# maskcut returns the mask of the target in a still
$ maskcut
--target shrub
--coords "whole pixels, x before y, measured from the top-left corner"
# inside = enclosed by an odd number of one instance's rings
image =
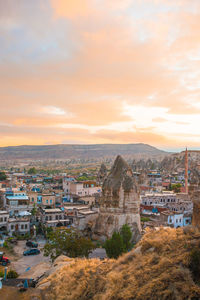
[[[14,232],[13,236],[14,235],[15,238],[16,236],[17,240],[27,240],[31,238],[31,235],[28,233],[24,234],[26,235],[22,235],[16,234]]]
[[[150,221],[150,218],[148,217],[141,217],[141,222],[146,222]]]
[[[195,248],[190,252],[189,261],[189,268],[192,273],[193,277],[195,281],[199,281],[200,279],[200,249],[196,248]]]
[[[9,247],[7,241],[5,241],[3,245],[4,248],[8,249]]]
[[[107,255],[109,258],[113,258],[117,259],[124,251],[125,253],[125,248],[122,237],[120,234],[121,233],[114,232],[111,238],[112,239],[107,239],[104,245],[104,247],[106,251]]]
[[[131,228],[126,224],[124,224],[121,229],[120,234],[122,238],[125,250],[127,251],[130,250],[131,246],[131,241],[130,243],[132,236]]]
[[[11,270],[8,271],[7,276],[8,279],[15,278],[17,278],[19,275],[16,271],[11,269]]]
[[[1,269],[0,274],[0,278],[3,278],[4,277],[4,273]]]
[[[8,237],[7,240],[7,242],[11,242],[14,238],[15,237]]]

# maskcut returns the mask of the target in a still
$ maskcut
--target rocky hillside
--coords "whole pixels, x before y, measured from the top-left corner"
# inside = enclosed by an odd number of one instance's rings
[[[156,300],[160,299],[165,300],[175,299],[179,300],[194,299],[200,299],[200,275],[199,271],[200,265],[200,232],[195,229],[190,228],[180,229],[172,229],[161,229],[157,232],[149,231],[138,244],[136,249],[116,260],[110,260],[102,261],[95,259],[77,259],[61,258],[56,261],[49,275],[39,283],[37,290],[41,290],[41,299],[74,300],[86,300],[90,299],[99,300],[148,300]]]
[[[47,270],[45,276],[40,281],[36,289],[30,289],[24,293],[20,293],[15,288],[5,287],[0,292],[0,299],[13,300],[13,299],[24,300],[131,300],[196,300],[200,299],[200,231],[194,228],[187,227],[175,229],[170,228],[157,231],[149,231],[144,235],[142,239],[132,251],[122,256],[117,260],[110,259],[102,261],[95,259],[73,259],[63,256],[57,258],[51,268]],[[42,267],[38,265],[38,271]]]
[[[27,146],[5,147],[0,147],[0,160],[28,159],[46,160],[47,159],[93,159],[112,158],[116,157],[119,154],[124,156],[125,158],[142,157],[146,158],[151,157],[162,157],[168,154],[168,153],[146,144],[98,144],[94,145],[55,145],[33,146]]]

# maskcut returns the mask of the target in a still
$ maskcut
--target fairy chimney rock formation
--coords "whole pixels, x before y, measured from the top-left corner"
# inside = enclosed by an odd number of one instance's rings
[[[102,163],[99,171],[97,176],[97,180],[100,185],[102,184],[104,180],[107,175],[107,169],[105,164],[103,163]]]
[[[133,177],[132,171],[130,167],[121,156],[117,156],[113,166],[110,173],[104,181],[102,188],[102,196],[100,200],[100,213],[96,223],[95,229],[95,233],[105,238],[111,237],[114,231],[119,231],[124,224],[128,224],[131,228],[133,232],[134,237],[138,236],[141,229],[140,220],[140,203],[138,190],[137,185]]]

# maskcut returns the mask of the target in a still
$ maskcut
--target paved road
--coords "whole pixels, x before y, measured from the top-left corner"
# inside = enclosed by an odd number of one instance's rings
[[[23,252],[28,249],[25,244],[26,244],[26,241],[20,241],[17,243],[19,244],[14,247],[14,251],[20,256],[19,260],[16,261],[11,263],[11,267],[13,267],[18,273],[19,274],[23,274],[27,269],[32,267],[38,264],[45,262],[49,262],[49,258],[48,257],[44,257],[42,251],[41,252],[39,255],[23,256]],[[40,245],[40,242],[38,248],[40,249],[45,245]]]

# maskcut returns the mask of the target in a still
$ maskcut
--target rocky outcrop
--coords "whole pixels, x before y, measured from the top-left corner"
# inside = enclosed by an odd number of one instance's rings
[[[179,228],[162,228],[159,230],[148,230],[144,235],[140,242],[133,250],[122,256],[118,260],[108,259],[103,260],[97,259],[73,259],[70,264],[62,266],[46,278],[42,279],[39,284],[41,300],[48,300],[52,299],[65,300],[89,300],[120,300],[124,299],[129,300],[135,300],[188,299],[200,299],[200,289],[198,272],[192,272],[190,260],[192,249],[199,249],[200,239],[200,233],[193,228],[185,227],[185,229]],[[0,299],[8,299],[6,296]],[[11,299],[22,299],[17,297]]]
[[[195,191],[192,196],[193,202],[193,210],[192,225],[200,229],[200,190],[196,191]]]
[[[101,185],[106,177],[107,175],[107,169],[105,164],[103,163],[102,163],[99,171],[97,176],[97,180],[98,184],[99,184]]]
[[[94,233],[100,236],[104,240],[112,235],[113,231],[119,231],[124,224],[128,224],[132,229],[134,238],[137,239],[141,228],[140,225],[140,217],[139,210],[140,204],[138,190],[137,185],[133,176],[132,171],[130,167],[121,156],[117,156],[113,166],[110,173],[104,181],[102,188],[102,196],[100,200],[100,212],[95,225],[94,229]]]

